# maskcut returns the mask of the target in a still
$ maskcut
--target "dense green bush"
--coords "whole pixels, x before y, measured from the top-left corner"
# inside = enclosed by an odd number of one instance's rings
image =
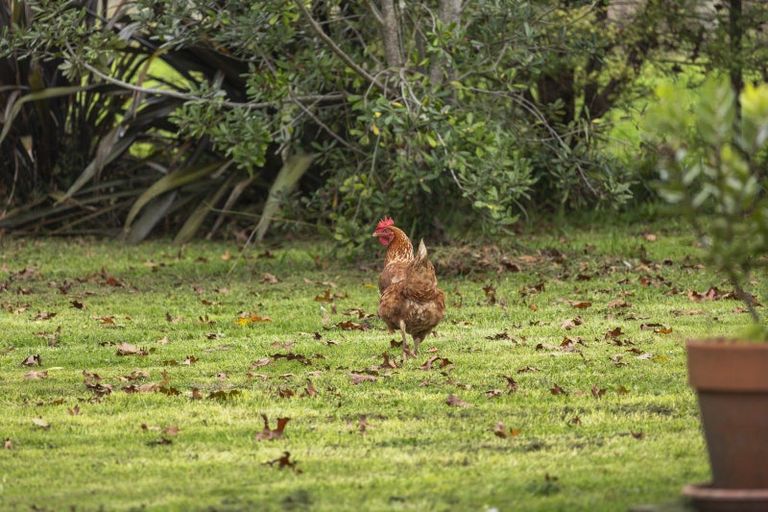
[[[520,0],[427,0],[411,2],[338,0],[237,2],[139,0],[112,8],[104,1],[2,0],[0,64],[24,70],[43,65],[50,70],[41,86],[49,93],[61,80],[78,88],[76,92],[59,90],[60,119],[72,119],[88,94],[95,125],[56,123],[59,131],[52,139],[64,152],[47,153],[49,161],[36,157],[19,171],[4,167],[7,213],[0,226],[24,227],[30,205],[59,229],[77,222],[119,218],[129,239],[139,240],[158,224],[181,227],[180,240],[195,234],[217,210],[241,209],[261,217],[259,235],[273,219],[280,226],[317,224],[331,228],[339,241],[353,247],[365,240],[370,222],[387,213],[414,232],[434,234],[469,229],[488,234],[500,233],[531,209],[617,208],[631,199],[632,185],[641,180],[639,169],[607,151],[610,111],[644,89],[638,78],[649,60],[673,57],[699,59],[735,74],[732,62],[721,55],[739,55],[763,35],[743,22],[738,45],[719,44],[700,29],[712,24],[734,34],[719,10],[701,11],[692,0],[650,0],[622,7],[608,1],[551,0],[533,3]],[[3,147],[22,155],[27,133],[44,125],[34,112],[40,108],[27,76],[0,89],[0,101],[24,114],[4,121]],[[8,192],[30,176],[58,175],[57,181],[37,180],[21,194]],[[746,69],[761,70],[763,59],[736,59]],[[760,20],[766,9],[757,6],[743,19]],[[74,221],[52,215],[64,205]],[[98,197],[106,192],[125,195],[100,203]],[[79,207],[85,199],[94,201],[90,210]],[[70,138],[78,138],[81,150],[75,151]],[[12,21],[23,10],[25,23]]]

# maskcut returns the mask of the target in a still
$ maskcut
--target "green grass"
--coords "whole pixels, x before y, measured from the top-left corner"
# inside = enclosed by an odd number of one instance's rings
[[[694,396],[686,384],[684,339],[732,332],[747,323],[747,315],[734,313],[736,301],[690,302],[685,291],[723,284],[710,271],[688,267],[699,255],[683,230],[653,226],[656,242],[645,241],[642,226],[525,235],[515,241],[528,249],[508,257],[536,256],[535,261],[521,260],[522,271],[440,278],[449,303],[445,322],[423,345],[423,353],[400,369],[378,369],[377,381],[353,385],[348,374],[382,364],[382,352],[398,355],[378,318],[367,331],[345,331],[334,326],[351,307],[376,312],[376,271],[330,261],[323,246],[296,245],[273,249],[271,259],[254,250],[230,273],[237,251],[231,244],[195,243],[180,249],[162,242],[129,247],[107,241],[5,240],[0,257],[0,282],[9,284],[0,297],[0,441],[9,437],[13,449],[0,450],[0,510],[479,510],[623,510],[635,504],[677,502],[682,484],[708,480],[709,474]],[[124,392],[120,378],[135,369],[147,370],[149,378],[137,382],[162,382],[162,371],[180,395]],[[335,283],[336,309],[326,330],[316,298],[329,286]],[[264,413],[274,428],[278,417],[290,417],[283,439],[258,441]],[[97,372],[114,391],[100,400],[84,384],[82,371]],[[432,347],[455,364],[451,370],[420,370]],[[250,370],[252,361],[288,351],[309,357],[310,365],[284,358]],[[151,351],[147,356],[117,356],[116,344],[127,342]],[[270,316],[272,322],[237,325],[241,310]],[[616,346],[603,335],[618,325],[634,345]],[[289,451],[300,472],[264,464]],[[502,440],[492,432],[499,420],[520,434]],[[584,340],[573,353],[559,349],[565,335]],[[640,329],[642,323],[660,323],[672,328],[670,335]],[[206,398],[219,389],[241,392],[227,400]],[[22,359],[40,353],[41,368],[21,366]],[[542,281],[545,290],[523,297],[519,290]],[[471,404],[466,409],[445,404],[450,393]],[[560,324],[579,315],[584,323],[566,332]],[[25,380],[26,372],[48,370],[47,380]],[[497,304],[488,304],[483,286],[495,285]],[[507,394],[504,374],[517,380],[518,391]],[[591,300],[589,309],[574,309],[566,300]],[[564,260],[540,255],[547,247],[561,250]],[[55,347],[37,333],[51,333],[61,328]],[[178,436],[165,435],[154,427],[178,426]],[[191,355],[199,359],[192,365],[167,366]],[[279,284],[261,283],[265,271],[278,276]],[[301,396],[309,377],[318,395]],[[462,262],[474,265],[483,253],[467,254]],[[608,308],[619,297],[631,304],[629,308]],[[359,433],[359,416],[367,416],[367,433]],[[51,320],[34,320],[39,312],[57,313]],[[436,249],[437,257],[450,262],[450,251]],[[104,276],[113,276],[126,286],[112,287]],[[610,359],[617,353],[627,365],[615,366]],[[32,422],[40,417],[51,426],[44,430]],[[593,385],[606,391],[598,400],[591,392]],[[114,316],[115,325],[102,324],[99,317]],[[511,339],[487,340],[505,330]],[[539,368],[537,372],[517,373],[525,365]],[[628,347],[653,356],[638,359]],[[294,397],[280,398],[283,389],[295,390]],[[191,388],[197,388],[204,398],[192,400]],[[552,395],[555,383],[569,394]],[[497,398],[485,396],[492,389],[503,390]],[[70,304],[74,299],[86,305],[81,311]],[[70,282],[67,295],[58,288]],[[201,324],[201,315],[216,323]],[[67,412],[78,404],[79,415]],[[172,444],[156,444],[164,436]]]

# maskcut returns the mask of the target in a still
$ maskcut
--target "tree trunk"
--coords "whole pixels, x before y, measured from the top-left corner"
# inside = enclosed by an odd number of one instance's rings
[[[742,0],[730,0],[729,17],[729,32],[731,59],[730,72],[729,71],[731,86],[736,97],[736,126],[738,127],[741,114],[741,108],[739,95],[744,85],[743,81],[742,58],[742,37],[743,33],[742,18]]]
[[[382,33],[384,45],[385,55],[388,67],[393,68],[399,68],[403,66],[403,60],[400,41],[400,28],[394,0],[381,0],[382,28]]]
[[[462,6],[462,0],[440,0],[438,18],[443,25],[447,26],[453,24],[458,25],[460,21]],[[445,69],[445,59],[438,57],[432,62],[430,69],[430,80],[433,88],[438,88],[446,75],[450,77],[451,73],[449,69]]]

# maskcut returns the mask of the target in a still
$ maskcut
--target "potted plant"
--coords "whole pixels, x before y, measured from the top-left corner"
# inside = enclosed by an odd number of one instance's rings
[[[726,278],[752,318],[754,326],[749,332],[717,339],[687,341],[688,381],[697,394],[713,478],[711,484],[686,486],[683,492],[698,510],[768,511],[768,346],[765,326],[761,321],[759,301],[748,290],[756,281],[764,288],[767,284],[765,269],[768,264],[768,195],[766,176],[768,165],[768,85],[747,86],[737,98],[728,81],[713,79],[705,83],[692,109],[682,104],[680,91],[669,85],[657,90],[658,101],[649,115],[655,146],[659,150],[660,193],[690,225],[705,249],[708,263]]]

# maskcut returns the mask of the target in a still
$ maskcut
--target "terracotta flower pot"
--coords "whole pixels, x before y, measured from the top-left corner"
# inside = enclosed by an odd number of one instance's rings
[[[710,486],[688,486],[684,493],[694,500],[700,510],[739,510],[739,506],[735,508],[702,506],[716,495],[721,502],[726,493],[728,499],[759,500],[758,495],[765,499],[757,507],[768,507],[768,344],[725,341],[689,341],[687,344],[689,383],[697,391],[703,427],[711,465],[713,480]],[[746,506],[740,510],[768,510]]]

